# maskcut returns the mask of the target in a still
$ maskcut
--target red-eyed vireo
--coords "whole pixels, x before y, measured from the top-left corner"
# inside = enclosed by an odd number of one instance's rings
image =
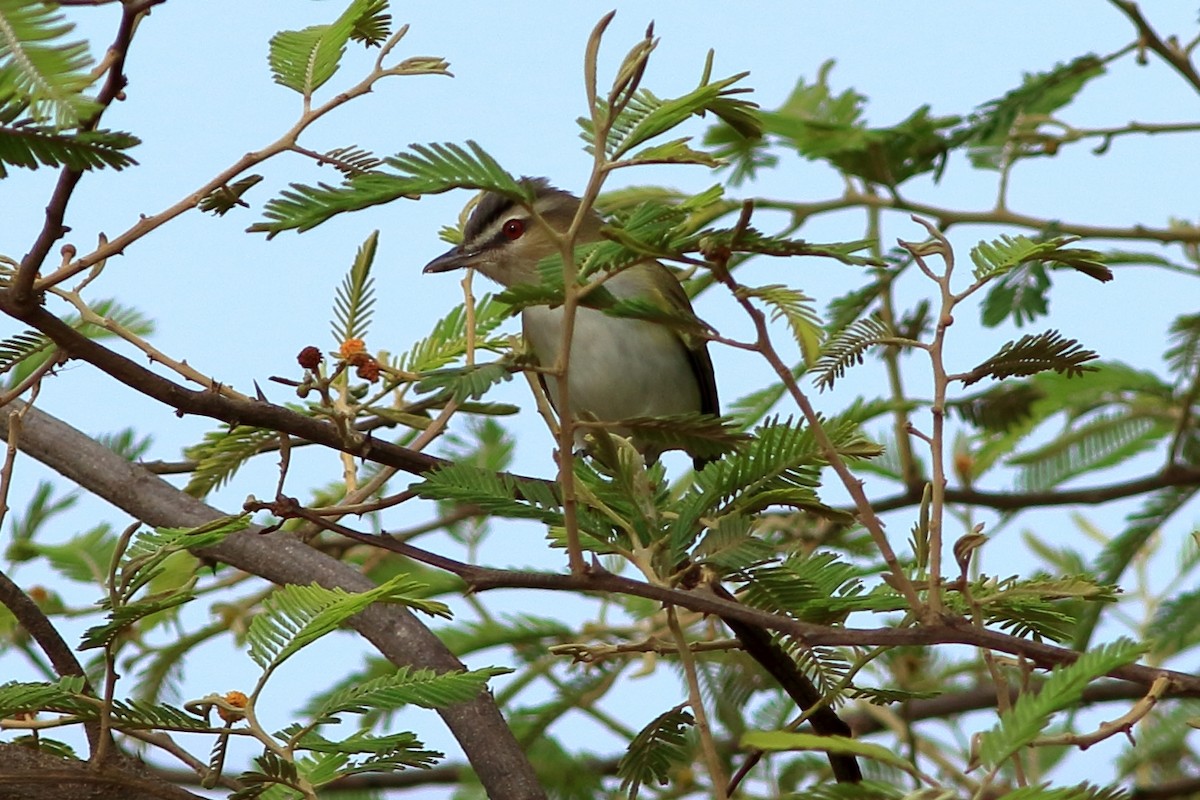
[[[567,371],[570,412],[575,420],[592,418],[609,423],[636,418],[661,417],[694,412],[718,415],[717,389],[706,340],[650,321],[616,317],[582,304],[577,307]],[[472,267],[503,286],[538,282],[538,261],[560,251],[548,227],[560,234],[566,232],[580,208],[580,199],[541,180],[530,180],[534,193],[532,210],[501,195],[486,192],[477,203],[464,228],[462,243],[425,265],[426,274]],[[693,314],[691,303],[675,275],[658,261],[646,259],[620,271],[605,281],[603,286],[617,299],[641,298],[667,309]],[[557,363],[562,344],[563,307],[529,306],[522,311],[523,337],[541,366],[552,367]],[[580,228],[575,244],[599,241],[602,220],[590,211]],[[554,408],[562,414],[557,381],[544,374],[542,383]],[[633,442],[649,461],[657,458],[660,448],[638,439],[635,432]],[[617,426],[612,432],[628,435]],[[696,458],[697,469],[705,462]]]

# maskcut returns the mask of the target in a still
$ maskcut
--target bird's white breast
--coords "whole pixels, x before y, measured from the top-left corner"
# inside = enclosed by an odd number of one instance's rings
[[[637,417],[671,415],[698,411],[700,407],[700,390],[683,343],[671,329],[645,321],[611,317],[596,309],[577,307],[568,370],[569,405],[573,416],[586,412],[605,422]],[[542,366],[552,367],[556,364],[562,345],[563,308],[536,306],[523,310],[524,336]],[[546,375],[546,383],[554,406],[561,409],[555,377]]]

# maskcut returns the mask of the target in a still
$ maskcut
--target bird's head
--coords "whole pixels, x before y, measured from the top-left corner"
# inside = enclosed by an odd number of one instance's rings
[[[533,202],[527,206],[496,193],[487,192],[479,199],[464,228],[462,243],[434,259],[424,267],[424,273],[437,273],[463,268],[473,268],[504,286],[538,282],[537,264],[540,260],[556,253],[559,247],[550,231],[561,235],[568,230],[580,206],[580,200],[570,193],[554,188],[545,179],[525,179],[534,192]],[[600,217],[591,211],[579,230],[577,244],[599,239]]]

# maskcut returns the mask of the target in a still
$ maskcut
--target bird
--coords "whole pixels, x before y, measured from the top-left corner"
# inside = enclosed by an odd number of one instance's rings
[[[570,415],[612,423],[639,417],[661,417],[692,412],[720,415],[715,376],[706,338],[642,319],[611,316],[586,304],[577,306],[567,376]],[[497,192],[483,192],[465,224],[461,243],[427,263],[423,273],[440,273],[471,267],[505,287],[539,283],[538,262],[559,252],[559,245],[546,226],[560,236],[570,228],[582,204],[579,198],[540,179],[524,179],[534,198],[528,206]],[[767,630],[722,616],[749,655],[763,666],[803,710],[820,703],[822,694]],[[609,277],[603,285],[616,300],[638,298],[662,308],[696,318],[691,303],[674,273],[657,260],[646,258]],[[523,336],[541,366],[555,366],[562,348],[563,308],[537,305],[522,310]],[[819,705],[808,720],[820,735],[851,736],[851,731],[830,706]],[[863,777],[854,755],[828,754],[836,778],[841,782],[859,782]],[[602,240],[603,220],[595,211],[588,210],[578,230],[576,245]],[[562,414],[557,382],[539,374],[553,407]],[[649,462],[658,457],[658,446],[633,437],[633,441]],[[738,601],[714,579],[711,589],[725,601]],[[709,459],[693,456],[694,467],[700,471]]]
[[[582,303],[576,309],[567,374],[569,413],[573,419],[615,423],[636,418],[661,417],[692,413],[719,416],[717,386],[707,338],[646,320],[612,316]],[[560,235],[566,232],[580,209],[581,199],[541,179],[522,179],[532,191],[532,202],[527,206],[497,192],[483,192],[466,222],[461,243],[430,261],[422,272],[439,273],[470,267],[505,287],[539,283],[538,262],[559,252],[559,245],[547,227]],[[603,285],[616,300],[639,298],[664,309],[696,318],[689,298],[673,272],[657,260],[643,259],[609,277]],[[563,307],[527,306],[521,313],[524,339],[540,366],[554,367],[562,350]],[[603,219],[590,208],[579,226],[576,245],[600,241]],[[542,373],[538,375],[556,412],[562,415],[558,382]],[[662,446],[630,437],[649,463],[657,459]],[[710,459],[694,456],[697,471]],[[629,435],[616,425],[609,429],[620,435]],[[576,447],[583,445],[582,430],[578,432]]]

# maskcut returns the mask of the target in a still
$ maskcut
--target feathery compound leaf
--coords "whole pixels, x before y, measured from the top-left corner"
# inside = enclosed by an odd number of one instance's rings
[[[881,263],[871,256],[857,256],[853,254],[870,246],[872,241],[864,240],[819,244],[800,239],[766,235],[752,227],[705,231],[698,242],[701,251],[710,252],[727,247],[731,252],[784,257],[799,256],[827,257],[852,266],[877,266]]]
[[[1026,376],[1049,370],[1065,374],[1069,377],[1080,375],[1087,371],[1096,371],[1096,367],[1083,364],[1099,357],[1095,352],[1085,349],[1075,340],[1063,338],[1057,330],[1051,330],[1040,334],[1023,336],[1019,341],[1006,343],[997,354],[968,372],[954,377],[968,386],[986,377],[999,380],[1015,376]]]
[[[160,595],[152,595],[143,600],[127,603],[109,612],[107,623],[89,628],[84,632],[79,649],[83,650],[96,648],[107,647],[120,635],[137,622],[145,618],[182,605],[194,598],[194,588],[195,578],[183,586]]]
[[[218,216],[222,216],[237,206],[249,207],[242,197],[252,188],[263,180],[262,175],[252,174],[238,180],[230,184],[220,186],[212,191],[201,200],[198,207],[202,211],[211,212]]]
[[[1052,787],[1048,784],[1025,786],[997,796],[996,800],[1129,800],[1130,795],[1123,788],[1116,786],[1104,787],[1083,783],[1072,786],[1060,787]]]
[[[399,603],[433,615],[449,617],[449,612],[444,604],[415,597],[425,586],[401,574],[375,588],[364,592],[352,593],[339,589],[330,589],[314,584],[306,586],[288,585],[278,588],[263,603],[264,611],[254,618],[246,635],[251,657],[266,671],[270,671],[304,647],[341,626],[350,618],[375,602]]]
[[[1026,75],[1022,85],[999,98],[981,106],[961,135],[970,142],[971,160],[979,167],[997,169],[1001,166],[1002,151],[1020,117],[1045,116],[1070,103],[1078,92],[1092,79],[1104,74],[1105,68],[1102,61],[1094,55],[1088,54],[1046,72]]]
[[[643,417],[626,419],[613,424],[597,423],[580,423],[586,427],[619,427],[623,436],[629,436],[647,444],[658,446],[665,450],[672,449],[682,449],[697,458],[706,459],[717,458],[727,453],[735,451],[752,437],[734,428],[725,418],[695,413],[658,417]]]
[[[202,442],[184,449],[185,455],[196,463],[184,492],[201,499],[229,481],[245,462],[262,451],[266,446],[278,442],[281,433],[269,429],[240,425],[227,430],[222,430],[206,433]]]
[[[512,379],[513,366],[507,360],[482,364],[470,365],[459,368],[448,368],[426,373],[416,385],[416,392],[423,393],[441,390],[447,393],[456,402],[472,399],[477,400],[483,397],[493,386]]]
[[[682,557],[700,532],[700,518],[715,512],[747,514],[759,511],[771,505],[783,505],[810,510],[823,516],[842,519],[845,515],[821,502],[814,489],[820,484],[820,468],[825,464],[809,428],[773,419],[756,429],[753,438],[733,456],[709,463],[697,474],[695,486],[681,498],[677,517],[670,527],[671,554]],[[872,457],[879,454],[880,448],[866,440],[853,420],[840,418],[825,423],[826,431],[838,452],[846,458]]]
[[[374,304],[373,279],[370,274],[377,247],[379,231],[375,229],[358,249],[353,264],[336,293],[334,307],[334,320],[331,331],[336,343],[340,344],[351,339],[365,339]]]
[[[439,369],[465,354],[468,342],[467,317],[465,305],[458,305],[437,322],[428,337],[417,342],[405,355],[398,359],[398,366],[404,371],[424,373]],[[504,346],[503,342],[494,342],[485,338],[510,315],[512,309],[509,305],[490,295],[484,295],[476,301],[474,312],[475,329],[473,333],[476,348],[497,349]]]
[[[96,715],[95,707],[85,701],[82,696],[86,679],[78,675],[60,678],[54,683],[30,682],[7,682],[0,685],[0,718],[11,718],[22,712],[35,712],[43,710],[82,714],[89,717]]]
[[[1200,313],[1179,316],[1173,321],[1169,330],[1171,345],[1164,354],[1164,359],[1180,383],[1191,382],[1193,376],[1200,374]]]
[[[351,40],[359,42],[368,47],[379,45],[391,35],[391,24],[392,18],[388,11],[388,0],[369,0],[361,15],[355,21],[350,36]]]
[[[0,105],[12,103],[27,104],[36,123],[50,122],[57,129],[78,127],[99,109],[96,101],[81,94],[93,81],[87,70],[92,62],[85,41],[65,43],[61,39],[74,30],[74,24],[64,22],[56,4],[32,3],[27,0],[0,0]]]
[[[351,145],[346,147],[334,149],[324,153],[319,163],[328,164],[347,177],[367,173],[375,170],[383,164],[383,160],[377,157],[371,152],[360,148],[355,145]]]
[[[694,719],[689,712],[676,708],[660,715],[645,726],[632,741],[618,765],[617,776],[623,779],[619,789],[632,800],[636,798],[642,785],[653,782],[661,786],[667,785],[671,769],[684,763],[690,758],[691,752],[687,737],[688,729],[694,725]]]
[[[970,254],[975,266],[973,273],[977,281],[989,280],[1005,274],[1022,264],[1033,261],[1052,262],[1075,269],[1103,282],[1112,279],[1112,273],[1103,262],[1103,255],[1097,251],[1081,249],[1069,249],[1065,246],[1079,240],[1079,237],[1065,236],[1036,241],[1022,235],[1014,236],[1005,235],[990,242],[980,241]]]
[[[364,713],[369,710],[393,711],[410,704],[428,708],[439,708],[473,699],[484,689],[491,678],[510,673],[510,669],[491,667],[477,670],[437,673],[428,669],[414,670],[409,667],[401,667],[392,674],[352,685],[331,694],[312,712],[315,717],[321,718],[343,713]]]
[[[79,171],[98,169],[107,167],[119,170],[137,163],[125,150],[140,144],[140,140],[126,133],[103,130],[64,133],[53,127],[32,125],[0,126],[0,178],[8,176],[3,164],[36,170],[41,165],[67,168]]]
[[[714,82],[708,82],[709,69],[707,67],[701,84],[691,92],[673,99],[660,99],[645,88],[631,95],[617,117],[611,121],[604,149],[609,158],[615,161],[630,153],[636,147],[676,127],[693,115],[703,116],[707,112],[712,112],[730,124],[736,124],[744,130],[744,135],[761,132],[758,123],[752,112],[756,105],[748,101],[735,99],[735,95],[746,93],[749,89],[731,87],[750,73],[742,73]],[[595,134],[591,119],[579,118],[588,152],[594,152]],[[610,110],[602,104],[600,114],[607,116]],[[631,159],[635,161],[644,155],[644,151]],[[708,67],[712,67],[710,53]]]
[[[412,485],[409,489],[425,499],[446,500],[473,505],[491,515],[507,517],[537,519],[552,525],[562,523],[561,502],[553,486],[539,481],[522,480],[505,473],[498,473],[468,464],[459,463],[447,465],[426,475],[424,480]]]
[[[1046,726],[1054,713],[1076,705],[1089,682],[1118,667],[1134,661],[1145,650],[1144,646],[1126,639],[1119,639],[1114,642],[1081,654],[1073,664],[1054,668],[1038,692],[1023,692],[1010,710],[1002,715],[998,725],[981,736],[979,755],[984,763],[992,766],[997,765],[1034,740]]]
[[[836,380],[841,378],[849,367],[862,364],[866,350],[892,336],[892,331],[883,321],[875,317],[864,317],[843,328],[831,337],[821,349],[819,357],[811,373],[815,384],[820,390],[831,389]]]
[[[374,171],[353,175],[337,187],[322,183],[315,187],[295,184],[267,203],[263,213],[267,220],[250,226],[249,231],[267,233],[269,238],[285,230],[306,231],[340,213],[362,209],[406,197],[413,199],[426,194],[435,194],[458,188],[469,188],[498,193],[523,203],[532,201],[532,185],[517,180],[501,168],[497,162],[473,141],[467,141],[467,148],[454,144],[411,145],[410,151],[385,159],[383,163],[395,172]]]
[[[112,715],[115,725],[124,729],[160,729],[165,728],[182,731],[208,732],[213,727],[207,720],[170,705],[130,700],[113,700]]]
[[[27,331],[9,338],[0,344],[0,374],[11,372],[6,385],[15,386],[44,364],[47,357],[54,352],[53,344],[46,338],[35,331]],[[136,335],[144,337],[150,335],[154,329],[153,322],[144,317],[138,309],[122,306],[112,299],[105,299],[92,304],[92,310],[99,316],[107,318]],[[70,326],[89,338],[98,339],[106,338],[114,335],[113,329],[83,322],[78,315],[72,315],[63,320]],[[0,285],[5,285],[8,277],[0,266]]]
[[[913,772],[913,767],[908,761],[882,745],[856,740],[849,737],[799,733],[787,731],[755,731],[743,735],[740,742],[741,747],[758,749],[770,752],[803,750],[853,756],[871,759],[908,772]]]
[[[126,599],[151,580],[165,560],[172,555],[186,550],[206,548],[218,544],[232,534],[245,529],[249,523],[248,514],[220,518],[193,528],[161,528],[139,531],[124,553],[118,566],[116,587]]]
[[[297,31],[281,31],[270,39],[268,58],[275,82],[299,92],[308,98],[336,73],[347,43],[363,19],[376,10],[377,3],[372,0],[353,0],[344,13],[332,24],[313,26]]]
[[[0,342],[0,374],[6,373],[15,366],[25,360],[55,348],[53,342],[43,334],[32,330],[16,334]]]
[[[817,360],[824,334],[819,316],[811,305],[813,300],[802,292],[780,284],[757,287],[739,287],[738,294],[742,297],[753,297],[761,300],[772,309],[772,320],[785,319],[801,350],[805,363],[810,366]]]
[[[1042,491],[1050,489],[1073,477],[1121,463],[1132,456],[1151,448],[1171,431],[1171,426],[1148,417],[1122,413],[1115,415],[1098,415],[1056,437],[1053,441],[1033,451],[1012,457],[1007,463],[1022,467],[1016,483],[1022,491]]]

